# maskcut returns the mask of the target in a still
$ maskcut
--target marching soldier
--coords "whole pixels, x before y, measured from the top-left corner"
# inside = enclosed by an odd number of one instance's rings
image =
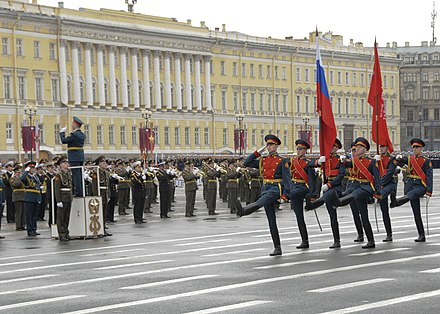
[[[186,208],[185,213],[185,217],[189,217],[196,216],[193,212],[194,212],[195,203],[197,187],[197,181],[198,177],[194,171],[192,162],[188,161],[185,164],[185,168],[182,173],[182,178],[184,179],[185,185]]]
[[[206,175],[205,177],[207,181],[206,184],[207,192],[206,197],[206,201],[209,215],[217,215],[219,214],[215,212],[216,208],[217,181],[217,180],[221,175],[221,173],[214,168],[215,165],[213,160],[209,159],[207,163],[205,165],[205,171],[204,171]]]
[[[346,172],[345,166],[340,162],[340,158],[337,151],[343,147],[339,139],[336,139],[330,155],[329,161],[325,160],[325,156],[321,156],[317,163],[319,164],[326,163],[326,166],[329,171],[327,178],[327,182],[322,186],[323,196],[318,199],[311,202],[309,197],[305,199],[307,204],[305,208],[306,211],[312,210],[317,208],[325,203],[330,219],[334,242],[329,248],[333,249],[341,247],[340,242],[339,226],[337,216],[337,208],[333,206],[333,201],[335,197],[340,197],[342,194],[342,181]]]
[[[67,136],[65,135],[66,127],[64,127],[60,130],[60,134],[61,142],[68,145],[68,159],[71,167],[82,166],[84,162],[84,150],[83,148],[85,140],[85,134],[81,130],[81,126],[84,124],[82,120],[77,117],[73,117],[72,128],[72,132]],[[82,172],[80,168],[73,168],[72,171],[73,184],[74,192],[74,196],[82,197],[83,195]]]
[[[352,168],[352,174],[353,182],[351,185],[352,192],[344,196],[338,200],[338,205],[349,203],[351,207],[352,212],[355,219],[360,216],[363,228],[369,242],[361,248],[366,249],[375,248],[375,243],[372,228],[368,216],[368,201],[370,197],[380,198],[380,188],[381,184],[379,171],[375,159],[368,158],[366,154],[370,147],[368,140],[362,137],[355,139],[356,155],[351,161],[344,160],[345,155],[341,157],[347,168]],[[358,237],[354,242],[363,242],[363,234],[358,232]]]
[[[35,167],[37,163],[34,161],[29,161],[24,164],[25,170],[20,177],[25,186],[24,197],[24,208],[26,215],[26,224],[27,232],[28,236],[35,236],[40,235],[37,231],[37,218],[39,207],[40,202],[41,204],[41,196],[40,191],[41,183],[38,178]]]
[[[6,171],[3,175],[3,181],[5,186],[4,191],[4,192],[6,203],[7,223],[14,223],[15,221],[15,212],[14,205],[12,199],[12,188],[10,185],[10,180],[14,172],[14,162],[12,161],[8,161],[5,165]]]
[[[258,168],[263,179],[263,184],[261,196],[256,202],[250,204],[243,208],[239,200],[236,201],[237,211],[237,216],[240,217],[251,214],[260,208],[264,206],[269,225],[271,235],[274,246],[274,250],[269,256],[277,256],[282,255],[282,251],[279,234],[276,221],[275,205],[280,199],[287,200],[285,193],[289,188],[288,176],[283,169],[283,158],[280,157],[277,152],[278,147],[281,143],[280,139],[274,135],[270,134],[265,136],[266,145],[248,156],[244,163],[246,167]],[[270,154],[267,156],[260,156],[266,148]]]
[[[127,197],[129,200],[130,188],[130,175],[126,168],[124,168],[124,163],[122,160],[118,160],[116,164],[117,168],[116,167],[115,172],[119,177],[123,178],[118,182],[117,188],[118,192],[118,212],[120,216],[125,215],[127,215],[126,211]]]
[[[248,172],[251,178],[250,185],[250,195],[249,204],[254,202],[259,198],[261,194],[261,190],[260,173],[258,169],[248,167]]]
[[[431,161],[427,158],[423,156],[423,147],[425,147],[424,141],[418,138],[414,138],[410,141],[413,151],[413,155],[406,157],[399,155],[396,157],[398,166],[402,166],[407,165],[409,174],[407,176],[407,182],[404,191],[405,195],[399,198],[394,203],[390,204],[392,208],[402,205],[409,201],[412,209],[417,229],[419,235],[415,242],[425,242],[426,240],[423,222],[421,217],[420,202],[420,198],[426,194],[426,205],[428,206],[429,201],[433,191],[433,167]]]
[[[396,166],[397,162],[394,157],[391,156],[388,150],[388,146],[379,145],[380,155],[376,155],[375,158],[378,165],[379,171],[381,178],[381,198],[379,202],[382,214],[383,221],[387,235],[383,242],[393,242],[392,234],[392,230],[390,217],[389,212],[388,196],[396,192],[397,186],[397,179],[395,176]]]
[[[235,214],[237,213],[236,202],[238,198],[239,180],[242,175],[237,170],[236,165],[234,161],[230,162],[229,167],[227,171],[227,177],[228,181],[226,186],[228,195],[228,205],[231,214]]]
[[[9,182],[12,189],[12,201],[14,205],[15,213],[15,222],[17,231],[22,231],[26,230],[25,226],[26,218],[24,207],[24,195],[25,187],[24,183],[20,180],[21,174],[21,168],[22,168],[20,164],[16,164]]]
[[[69,163],[66,156],[62,156],[57,163],[60,167],[60,171],[56,175],[54,181],[54,192],[56,201],[57,211],[57,222],[56,220],[59,239],[61,241],[67,241],[71,240],[69,233],[69,228],[70,214],[73,197],[72,192],[72,175],[69,169]]]
[[[142,173],[141,161],[137,161],[132,164],[132,170],[130,178],[131,178],[131,182],[133,194],[133,212],[134,220],[135,224],[141,224],[147,222],[143,217],[143,212],[144,208],[145,196],[144,182],[147,178],[145,174]]]
[[[296,218],[302,241],[296,248],[301,249],[309,248],[308,234],[306,224],[304,218],[304,211],[303,207],[306,196],[316,194],[315,187],[316,181],[316,175],[314,170],[315,162],[314,160],[309,159],[305,156],[310,146],[308,142],[304,140],[299,139],[294,142],[297,148],[297,156],[289,160],[285,166],[289,168],[289,172],[291,176],[290,197],[292,210],[295,212]]]

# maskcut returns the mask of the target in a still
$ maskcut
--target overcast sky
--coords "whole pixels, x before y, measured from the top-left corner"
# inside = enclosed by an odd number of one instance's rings
[[[384,46],[388,42],[396,41],[402,47],[407,40],[412,45],[420,45],[420,41],[428,41],[432,40],[431,15],[433,8],[433,0],[427,0],[326,0],[216,0],[138,0],[134,12],[166,17],[173,17],[183,22],[190,18],[194,25],[200,25],[200,21],[205,21],[207,27],[211,29],[226,24],[227,31],[237,31],[251,35],[263,37],[283,38],[290,35],[296,38],[308,37],[309,32],[314,30],[317,24],[319,30],[324,32],[329,31],[344,37],[344,44],[348,44],[350,38],[357,42],[362,42],[367,46],[373,46],[375,35],[380,46]],[[64,0],[64,7],[76,9],[80,7],[94,9],[106,8],[118,10],[128,10],[124,0]],[[58,6],[59,0],[38,0],[39,4]],[[436,33],[440,41],[440,19],[437,19]],[[440,1],[436,7],[440,8]]]

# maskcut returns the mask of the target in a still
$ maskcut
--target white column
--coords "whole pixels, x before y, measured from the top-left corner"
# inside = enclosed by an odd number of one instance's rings
[[[66,61],[66,57],[65,59],[66,54],[65,49],[66,49],[67,41],[65,40],[61,40],[59,54],[60,77],[61,95],[61,103],[67,105],[68,103],[69,97],[67,87],[67,76]]]
[[[81,104],[80,83],[79,69],[78,56],[78,43],[76,42],[72,42],[72,64],[74,95],[74,103],[77,107]]]
[[[151,109],[150,94],[150,89],[149,68],[149,59],[150,51],[148,50],[142,50],[143,62],[143,75],[144,95],[144,104],[146,109]]]
[[[180,53],[175,53],[174,57],[175,63],[175,92],[176,106],[178,111],[182,111],[182,101],[181,76],[181,65],[180,61],[181,55]]]
[[[212,111],[211,94],[211,83],[210,79],[211,71],[211,58],[212,57],[209,56],[205,57],[205,88],[206,102],[207,112]]]
[[[91,107],[92,105],[93,107],[93,96],[92,81],[91,60],[91,52],[92,44],[90,43],[86,43],[85,46],[85,63],[86,83],[86,95],[87,105]]]
[[[171,88],[171,80],[170,57],[171,53],[169,52],[165,52],[164,64],[165,66],[165,84],[166,100],[165,98],[166,106],[167,110],[170,111],[172,110]]]
[[[127,79],[126,66],[127,68],[126,60],[126,56],[127,48],[125,47],[121,47],[120,50],[120,59],[121,77],[121,81],[120,83],[122,98],[123,109],[128,109],[128,98],[127,83]]]
[[[185,98],[187,109],[188,111],[192,111],[191,96],[191,84],[190,61],[191,55],[189,54],[185,54],[185,89],[186,91]]]
[[[153,58],[154,64],[154,97],[157,111],[158,110],[160,110],[162,105],[161,103],[160,82],[160,59],[159,61],[160,55],[160,51],[154,51],[154,60]]]
[[[196,105],[197,111],[201,111],[202,110],[201,99],[201,91],[200,72],[200,64],[201,56],[199,55],[197,55],[195,59],[195,91]]]
[[[105,81],[104,72],[103,55],[103,51],[106,47],[103,45],[97,45],[97,55],[98,75],[98,88],[99,98],[98,96],[99,102],[99,106],[101,107],[105,107]]]
[[[133,95],[134,109],[139,109],[139,93],[138,72],[138,60],[137,55],[139,50],[135,48],[133,49],[132,50],[132,80],[133,90],[132,88]]]
[[[113,46],[109,46],[109,69],[110,75],[109,80],[110,100],[112,108],[116,108],[117,106],[116,87],[115,66],[115,49],[117,49]]]

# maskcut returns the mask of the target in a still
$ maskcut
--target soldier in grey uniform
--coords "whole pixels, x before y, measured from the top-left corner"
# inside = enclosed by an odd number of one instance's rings
[[[229,167],[227,171],[227,180],[228,178],[226,189],[227,187],[228,199],[228,205],[231,214],[235,214],[237,213],[236,202],[238,198],[238,191],[239,185],[238,183],[242,174],[237,171],[236,165],[234,161],[233,161],[229,163]]]
[[[255,168],[249,168],[248,166],[248,172],[251,178],[250,183],[250,203],[254,202],[260,197],[261,193],[261,185],[260,174],[260,170]]]
[[[206,197],[206,201],[209,215],[217,215],[219,214],[215,212],[216,208],[217,180],[220,176],[220,172],[214,169],[214,161],[210,159],[205,166],[204,173],[205,171],[206,177],[206,184],[207,190]]]
[[[21,164],[16,164],[14,168],[13,173],[9,180],[10,185],[12,188],[12,201],[14,205],[15,211],[15,215],[16,231],[22,231],[26,230],[25,227],[25,214],[23,205],[25,185],[20,179],[21,173]]]
[[[68,225],[69,227],[70,214],[73,197],[72,180],[72,176],[67,158],[67,156],[62,156],[57,163],[61,170],[56,174],[54,181],[54,193],[56,201],[57,211],[57,228],[60,241],[69,241],[71,238],[69,232]]]
[[[185,217],[190,217],[195,216],[194,212],[195,200],[196,199],[197,183],[198,176],[194,172],[193,168],[193,164],[188,160],[185,164],[185,168],[182,172],[182,176],[184,180],[185,184],[186,207]]]

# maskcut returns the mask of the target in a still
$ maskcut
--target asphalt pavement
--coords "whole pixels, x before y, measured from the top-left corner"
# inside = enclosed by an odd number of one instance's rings
[[[40,237],[28,238],[25,232],[17,232],[13,224],[4,224],[0,233],[7,238],[0,240],[0,313],[215,313],[430,313],[440,313],[440,199],[435,195],[440,189],[440,172],[436,170],[434,193],[429,205],[429,233],[426,243],[414,243],[417,233],[409,203],[391,210],[394,243],[382,243],[385,235],[379,207],[377,209],[379,232],[377,232],[373,205],[369,206],[370,219],[375,233],[376,249],[362,250],[362,244],[354,243],[356,232],[348,205],[338,209],[342,248],[334,250],[327,248],[333,242],[327,213],[324,207],[316,210],[324,231],[320,231],[313,211],[305,213],[311,247],[306,250],[296,250],[300,240],[295,217],[288,204],[283,204],[277,215],[284,256],[272,258],[268,255],[273,249],[264,209],[242,219],[230,214],[225,203],[218,201],[218,216],[209,216],[202,200],[202,190],[198,191],[196,217],[184,218],[184,188],[177,188],[175,205],[170,219],[159,219],[159,205],[154,205],[152,214],[145,214],[147,224],[135,225],[132,216],[116,217],[117,222],[108,226],[113,237],[63,242],[51,239],[47,222],[38,222]],[[425,200],[422,198],[423,218],[426,230]]]

